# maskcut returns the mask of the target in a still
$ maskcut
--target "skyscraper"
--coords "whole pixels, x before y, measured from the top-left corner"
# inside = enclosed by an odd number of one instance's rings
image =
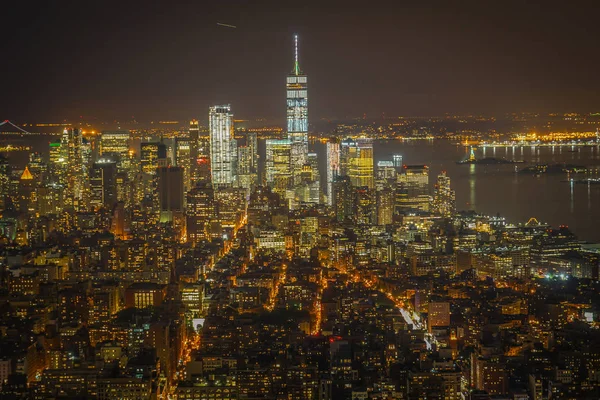
[[[370,189],[374,189],[374,172],[373,143],[371,139],[367,138],[359,138],[356,140],[346,139],[341,143],[340,150],[340,173],[349,177],[351,182],[354,187],[367,187]]]
[[[0,210],[3,210],[10,194],[11,180],[11,167],[6,157],[0,154]]]
[[[117,187],[116,183],[117,165],[115,162],[107,159],[101,159],[96,162],[93,165],[90,172],[90,204],[96,208],[105,207],[111,210],[117,200]]]
[[[183,173],[184,191],[188,191],[191,186],[191,158],[191,140],[186,138],[176,138],[175,141],[175,165],[183,169]]]
[[[334,199],[333,204],[336,220],[342,222],[348,218],[351,218],[354,214],[354,202],[355,198],[350,180],[347,176],[339,176],[334,179],[332,187],[333,199]]]
[[[237,144],[234,135],[233,116],[230,105],[218,105],[210,107],[209,118],[210,140],[210,153],[212,184],[215,189],[232,187],[236,184],[237,162]]]
[[[258,172],[258,147],[257,134],[254,132],[248,132],[246,138],[246,146],[248,147],[251,154],[251,172],[257,174]]]
[[[438,177],[436,182],[432,204],[432,211],[445,217],[449,217],[453,215],[456,210],[455,191],[451,189],[450,178],[446,175],[446,171],[442,171]]]
[[[130,164],[129,149],[130,139],[130,135],[129,131],[123,130],[121,131],[103,131],[100,138],[100,155],[104,158],[108,157],[117,162],[117,167],[119,172],[129,170]]]
[[[183,198],[184,194],[183,185],[183,169],[179,167],[172,167],[162,167],[157,170],[158,178],[158,187],[160,211],[160,221],[172,221],[174,213],[183,213]]]
[[[424,165],[409,165],[403,167],[402,173],[398,174],[397,181],[396,208],[396,212],[414,210],[429,211],[430,196],[429,195],[429,168]]]
[[[246,136],[244,145],[238,147],[238,169],[237,173],[238,177],[238,186],[251,191],[255,186],[258,180],[257,167],[258,158],[257,149],[257,138],[256,133],[248,132]]]
[[[395,188],[397,179],[397,169],[394,165],[394,162],[382,160],[377,163],[376,177],[375,182],[377,190],[380,190],[384,188]]]
[[[163,143],[155,142],[145,142],[141,144],[141,158],[140,163],[142,172],[152,175],[156,175],[156,170],[159,166],[159,160],[166,159],[167,155],[167,151],[166,147]]]
[[[398,154],[394,154],[393,157],[393,161],[394,167],[399,168],[397,169],[402,168],[403,159],[402,155]]]
[[[385,186],[384,188],[376,192],[377,225],[389,225],[393,223],[394,207],[395,199],[394,194],[394,190]]]
[[[287,124],[288,138],[291,143],[291,156],[292,174],[296,183],[296,177],[300,175],[302,168],[306,161],[306,157],[308,152],[308,108],[307,85],[307,76],[300,70],[298,52],[298,35],[294,36],[295,51],[294,66],[292,71],[288,76],[286,81],[287,105]]]
[[[253,158],[252,151],[252,147],[246,145],[238,147],[238,169],[237,173],[238,179],[238,183],[239,187],[246,189],[250,191],[255,186],[257,179],[256,174],[252,172],[253,170],[252,166]]]
[[[65,201],[67,206],[72,206],[77,209],[82,206],[81,201],[83,197],[83,182],[82,178],[83,172],[82,141],[82,136],[79,128],[64,128],[60,149],[63,151],[63,155],[66,161],[66,192]]]
[[[197,120],[194,119],[190,121],[189,134],[189,154],[190,158],[189,163],[190,167],[189,176],[190,174],[191,188],[198,179],[197,164],[199,152],[199,125]]]
[[[353,195],[355,196],[354,207],[354,216],[356,224],[369,225],[376,223],[377,217],[375,212],[376,200],[374,197],[375,192],[367,187],[355,187]]]
[[[194,244],[208,238],[207,231],[208,225],[210,221],[216,218],[214,191],[211,185],[205,182],[201,182],[187,193],[186,228],[188,241]]]
[[[286,190],[289,187],[291,179],[291,159],[291,143],[289,139],[284,139],[280,140],[274,139],[266,139],[266,146],[265,175],[267,185],[272,188],[273,193],[277,193],[283,197]]]
[[[332,207],[333,204],[333,183],[335,178],[340,175],[340,146],[339,142],[332,140],[326,144],[327,167],[326,168],[326,186],[327,204]]]

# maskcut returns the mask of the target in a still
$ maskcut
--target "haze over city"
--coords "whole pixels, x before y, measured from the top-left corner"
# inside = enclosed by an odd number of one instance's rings
[[[3,7],[3,51],[6,61],[0,67],[4,80],[0,108],[4,117],[20,122],[45,121],[79,118],[104,121],[123,120],[132,116],[141,121],[157,119],[186,119],[215,103],[235,103],[237,116],[244,119],[268,118],[283,123],[280,100],[283,94],[278,82],[290,68],[289,35],[301,34],[303,67],[311,72],[311,106],[313,119],[363,116],[434,116],[446,113],[497,115],[506,112],[587,112],[600,110],[600,84],[595,73],[600,59],[595,47],[598,4],[591,1],[571,2],[430,2],[387,1],[371,4],[353,1],[305,2],[285,5],[272,1],[182,2],[113,2],[85,3],[68,1],[56,3],[11,3]],[[235,29],[224,27],[217,23],[234,24]]]

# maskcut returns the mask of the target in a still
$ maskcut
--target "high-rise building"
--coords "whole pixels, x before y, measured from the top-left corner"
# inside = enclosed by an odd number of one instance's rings
[[[123,202],[125,206],[129,208],[132,203],[132,198],[133,192],[130,180],[127,173],[123,172],[119,172],[116,176],[116,196],[117,201]]]
[[[42,154],[38,152],[33,152],[35,153],[30,153],[28,167],[31,173],[37,180],[37,181],[41,183],[47,181],[48,166],[43,160]]]
[[[18,200],[19,210],[24,213],[29,213],[34,211],[36,204],[36,181],[33,176],[29,171],[28,167],[26,167],[20,178],[19,182],[18,195]]]
[[[215,192],[215,198],[217,205],[218,218],[222,227],[232,228],[238,224],[245,216],[247,203],[247,195],[246,190],[238,188],[226,188]]]
[[[291,184],[291,141],[288,139],[276,140],[278,139],[266,139],[265,177],[267,185],[271,188],[274,193],[278,193],[283,197],[286,190]]]
[[[176,138],[175,141],[175,165],[183,169],[183,173],[184,189],[187,192],[191,186],[191,146],[192,140],[185,138]]]
[[[390,188],[386,187],[376,191],[377,225],[389,225],[393,223],[393,219],[395,202],[394,190]]]
[[[141,142],[140,163],[142,172],[147,173],[145,174],[155,175],[157,169],[160,165],[160,160],[166,160],[167,156],[167,149],[165,144],[160,142]]]
[[[376,208],[376,200],[374,197],[374,191],[365,186],[354,188],[355,203],[354,201],[355,220],[357,224],[368,225],[376,223],[377,216],[375,212]]]
[[[298,52],[298,36],[294,35],[295,50],[294,65],[292,72],[288,76],[286,81],[287,105],[287,126],[288,138],[291,142],[290,147],[292,171],[295,183],[301,178],[296,178],[301,172],[302,166],[305,164],[308,151],[308,107],[307,84],[307,76],[300,70]]]
[[[183,169],[178,167],[172,167],[162,167],[157,170],[158,176],[158,188],[160,211],[160,220],[164,222],[173,221],[173,217],[174,213],[183,213],[184,190],[183,189]]]
[[[336,177],[340,175],[340,146],[339,142],[332,140],[326,144],[326,154],[327,158],[326,175],[326,186],[327,204],[332,207],[333,204],[333,183]]]
[[[434,190],[434,194],[432,204],[432,211],[445,217],[450,217],[455,213],[456,209],[455,191],[451,189],[450,178],[446,175],[446,171],[442,171],[438,177]]]
[[[209,222],[216,218],[214,191],[211,185],[205,182],[199,184],[190,190],[187,194],[186,223],[187,237],[188,241],[194,244],[208,238],[207,230]]]
[[[198,179],[198,170],[197,165],[199,153],[200,140],[199,139],[199,124],[197,120],[194,119],[190,121],[189,132],[189,161],[190,169],[189,173],[190,177],[190,187],[192,187]]]
[[[335,178],[332,186],[333,190],[333,199],[334,197],[333,205],[337,221],[342,222],[348,218],[352,218],[354,214],[354,200],[355,198],[350,180],[350,178],[346,176],[339,176]]]
[[[40,216],[43,216],[52,214],[59,215],[63,209],[64,203],[64,187],[58,183],[52,182],[38,188],[38,212]]]
[[[300,142],[308,144],[308,108],[307,85],[307,76],[300,70],[298,54],[298,36],[294,35],[295,51],[295,57],[293,71],[288,75],[286,83],[287,95],[287,125],[288,137],[293,143]]]
[[[130,131],[122,130],[120,131],[103,131],[100,137],[100,155],[104,158],[110,158],[117,162],[117,168],[119,172],[124,171],[128,171],[130,167]]]
[[[51,166],[63,163],[67,160],[63,157],[63,152],[61,148],[61,141],[54,141],[49,143],[49,162]]]
[[[395,166],[393,161],[378,161],[377,166],[375,184],[378,191],[384,188],[395,188],[397,179],[397,169]]]
[[[357,140],[345,139],[340,146],[340,171],[341,175],[348,175],[353,186],[358,187],[367,187],[372,190],[375,187],[374,182],[374,163],[373,144],[372,139],[366,138],[358,138]]]
[[[446,327],[450,325],[450,302],[430,302],[428,306],[428,324],[429,328],[436,327]]]
[[[258,172],[258,147],[257,134],[254,132],[248,132],[246,136],[246,145],[249,149],[251,156],[251,172],[257,174]]]
[[[253,156],[252,152],[253,148],[246,145],[238,147],[238,169],[237,173],[238,179],[238,183],[239,187],[246,189],[250,192],[255,185],[257,180],[257,176],[253,171]]]
[[[403,159],[402,155],[398,154],[394,154],[393,157],[393,163],[394,167],[398,168],[398,169],[402,168],[403,164]]]
[[[320,183],[320,174],[319,169],[318,154],[313,152],[307,154],[307,163],[304,165],[309,165],[311,169],[312,173],[311,177],[311,181],[315,181]]]
[[[66,189],[65,202],[67,206],[71,206],[78,210],[82,205],[83,193],[84,189],[83,180],[83,167],[82,144],[82,138],[81,131],[77,128],[65,128],[62,136],[60,148],[66,161]]]
[[[117,168],[117,164],[111,160],[105,159],[100,159],[92,165],[90,173],[90,204],[95,208],[106,207],[111,210],[117,200],[117,186],[116,182]]]
[[[210,159],[212,182],[214,189],[234,187],[237,179],[237,143],[234,137],[234,133],[233,116],[230,105],[218,105],[210,107],[209,118],[210,140]]]
[[[10,194],[11,178],[11,167],[6,157],[0,154],[0,210],[5,209],[6,203]]]
[[[403,167],[403,171],[398,175],[397,180],[396,207],[396,212],[400,212],[414,210],[429,211],[430,196],[429,195],[429,168],[425,165],[410,165]]]

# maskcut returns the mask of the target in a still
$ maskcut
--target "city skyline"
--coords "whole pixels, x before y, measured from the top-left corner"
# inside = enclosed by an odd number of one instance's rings
[[[134,2],[112,12],[97,5],[93,10],[106,19],[100,29],[92,30],[86,24],[86,11],[80,7],[63,5],[30,9],[17,4],[7,7],[6,32],[18,32],[5,50],[16,59],[2,66],[4,75],[13,77],[6,83],[2,106],[4,117],[20,121],[85,118],[106,121],[131,119],[149,120],[155,115],[186,120],[213,104],[233,103],[242,118],[265,118],[283,122],[280,103],[274,100],[285,96],[273,76],[284,76],[292,52],[286,38],[295,33],[302,37],[304,70],[311,70],[315,119],[353,116],[410,115],[423,116],[459,113],[598,111],[600,102],[592,65],[597,64],[597,53],[588,51],[594,40],[584,28],[592,25],[594,2],[580,3],[585,13],[550,2],[541,7],[513,2],[491,5],[468,2],[427,8],[402,2],[364,10],[362,21],[353,2],[340,9],[332,3],[315,14],[312,5],[301,11],[280,10],[269,2],[236,3],[231,14],[211,3],[203,12],[191,5],[169,8],[159,4],[139,9]],[[52,28],[52,20],[69,24],[78,35]],[[165,16],[160,28],[153,33],[148,26],[160,14]],[[34,96],[27,94],[27,108],[23,102],[23,84],[29,94],[37,88],[47,88]],[[49,68],[43,71],[33,57],[56,61],[43,63]],[[454,6],[454,21],[444,18]],[[137,23],[141,28],[136,34],[128,30]],[[237,28],[219,26],[224,20]],[[220,48],[233,48],[232,52],[221,52]],[[53,102],[47,101],[47,93],[52,93]],[[250,24],[247,15],[257,16]]]
[[[77,18],[84,9],[78,5],[10,6],[30,13],[21,25],[8,18],[12,48],[46,32],[29,50],[39,56],[76,43],[85,46],[55,64],[27,65],[6,84],[10,90],[36,83],[23,78],[38,67],[46,84],[26,107],[10,93],[0,100],[9,114],[28,113],[58,88],[68,87],[35,118],[46,118],[72,101],[69,112],[105,106],[102,112],[143,110],[139,116],[106,123],[87,113],[74,121],[31,123],[0,122],[0,398],[10,400],[79,398],[102,400],[598,400],[600,394],[600,112],[528,114],[525,105],[544,97],[545,107],[558,101],[594,105],[600,83],[582,84],[594,69],[572,60],[541,71],[534,60],[555,61],[586,44],[579,42],[552,54],[553,45],[536,39],[578,39],[581,25],[570,22],[558,33],[543,30],[557,18],[568,18],[574,11],[522,4],[476,2],[459,4],[360,3],[288,4],[283,9],[265,1],[232,3],[169,5],[154,23],[162,3],[90,5],[86,21]],[[434,118],[386,118],[384,113],[394,109],[439,111],[450,98],[457,110],[473,102],[499,112],[518,90],[522,101],[509,103],[522,111],[499,118],[475,115]],[[368,107],[380,116],[323,121],[323,115]],[[272,108],[283,123],[243,117]],[[182,118],[161,120],[157,108],[175,110]],[[561,80],[569,69],[578,73],[572,80]],[[523,84],[535,89],[535,95],[523,95]]]

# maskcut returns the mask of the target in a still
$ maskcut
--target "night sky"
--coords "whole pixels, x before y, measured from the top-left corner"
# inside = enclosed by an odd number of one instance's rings
[[[224,102],[231,103],[237,118],[268,118],[281,123],[284,117],[285,76],[293,67],[293,33],[300,34],[300,66],[309,76],[309,118],[342,118],[366,114],[370,117],[387,116],[428,116],[446,113],[478,113],[495,114],[518,111],[564,112],[569,111],[600,111],[600,7],[597,2],[497,1],[462,2],[400,1],[320,2],[282,1],[229,1],[189,1],[176,6],[167,2],[101,1],[12,2],[2,8],[1,38],[2,44],[0,118],[23,122],[55,121],[83,116],[87,120],[140,119],[206,119],[208,105]],[[217,22],[236,25],[236,29],[217,26]]]

